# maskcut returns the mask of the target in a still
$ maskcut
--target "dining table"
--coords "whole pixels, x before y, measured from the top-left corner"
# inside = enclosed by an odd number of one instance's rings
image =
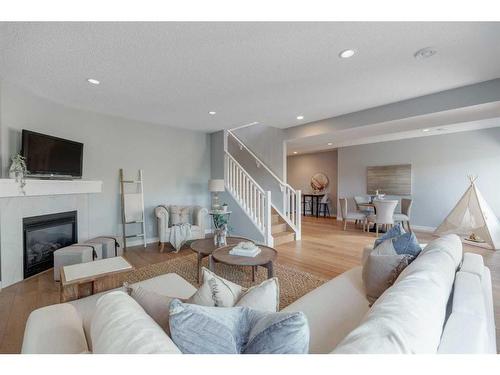
[[[325,195],[325,193],[303,193],[302,196],[302,212],[305,217],[306,214],[305,209],[306,201],[306,197],[310,197],[311,199],[311,215],[314,216],[314,206],[316,206],[316,211],[315,215],[318,219],[319,215],[320,201]],[[315,200],[316,201],[316,205],[314,205]]]
[[[375,214],[376,212],[376,208],[374,204],[375,203],[370,203],[366,202],[368,203],[357,203],[358,207],[366,207],[368,209],[372,208]]]

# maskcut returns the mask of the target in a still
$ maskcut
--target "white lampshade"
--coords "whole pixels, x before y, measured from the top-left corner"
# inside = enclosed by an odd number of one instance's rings
[[[210,192],[221,192],[225,191],[225,187],[224,180],[222,179],[210,179],[209,182],[208,187]]]

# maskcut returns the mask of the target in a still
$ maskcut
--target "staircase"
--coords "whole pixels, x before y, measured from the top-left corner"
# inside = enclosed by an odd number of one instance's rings
[[[290,229],[285,221],[284,221],[276,210],[272,209],[271,218],[271,233],[273,238],[274,246],[277,246],[286,243],[290,242],[295,241],[295,235],[294,231]]]
[[[295,190],[276,176],[244,143],[228,130],[224,133],[224,177],[226,189],[242,209],[250,220],[263,235],[265,244],[269,246],[275,246],[301,238],[301,190]],[[228,149],[228,141],[230,137],[233,142],[237,142],[241,150],[245,150],[259,168],[263,168],[278,188],[278,196],[272,197],[270,190],[264,190],[231,154]]]

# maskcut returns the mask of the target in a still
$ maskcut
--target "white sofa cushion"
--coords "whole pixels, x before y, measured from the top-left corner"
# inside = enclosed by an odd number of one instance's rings
[[[369,309],[369,303],[366,297],[361,275],[362,267],[355,267],[345,272],[308,293],[282,310],[284,312],[291,312],[302,311],[306,315],[310,330],[310,338],[309,353],[318,354],[330,353],[343,338],[356,327],[357,327]]]
[[[355,329],[335,348],[334,353],[436,353],[439,345],[446,314],[446,309],[453,284],[456,270],[462,259],[462,245],[459,237],[455,235],[447,235],[431,242],[422,252],[400,275],[393,286],[385,291],[373,306],[362,323]]]
[[[27,321],[25,329],[21,353],[26,354],[73,354],[84,353],[88,351],[87,343],[82,325],[82,320],[72,304],[64,303],[44,307],[36,310],[31,313]]]
[[[93,352],[100,354],[180,354],[179,350],[168,336],[162,329],[144,310],[136,301],[127,294],[121,291],[116,291],[105,294],[97,301],[95,310],[91,324],[91,334],[93,346]]]
[[[470,253],[464,253],[463,261],[460,267],[460,271],[476,274],[480,279],[483,277],[484,269],[484,264],[482,256],[478,254]]]
[[[196,288],[180,276],[174,273],[168,273],[133,284],[154,292],[163,296],[174,297],[182,299],[186,299],[190,297],[196,292]],[[104,292],[81,299],[69,302],[70,304],[74,306],[83,321],[83,325],[89,348],[89,350],[92,350],[92,341],[90,333],[90,325],[97,300],[102,296],[110,291]],[[118,288],[117,290],[125,290],[122,288]]]
[[[475,274],[464,272],[457,272],[454,287],[452,312],[447,321],[443,332],[438,353],[460,354],[465,353],[485,353],[487,349],[485,345],[488,341],[485,306],[483,298],[483,293],[480,278]]]
[[[456,275],[453,294],[451,315],[446,322],[438,352],[443,353],[496,353],[496,332],[494,320],[490,270],[484,266],[483,259],[479,254],[465,253],[462,265]]]

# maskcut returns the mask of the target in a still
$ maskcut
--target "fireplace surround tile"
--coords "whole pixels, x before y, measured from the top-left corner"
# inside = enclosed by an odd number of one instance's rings
[[[70,211],[77,211],[78,229],[78,239],[83,240],[90,238],[90,227],[89,194],[75,194],[73,195],[37,196],[6,198],[0,199],[0,250],[1,284],[3,288],[23,280],[24,255],[23,252],[23,218]]]

